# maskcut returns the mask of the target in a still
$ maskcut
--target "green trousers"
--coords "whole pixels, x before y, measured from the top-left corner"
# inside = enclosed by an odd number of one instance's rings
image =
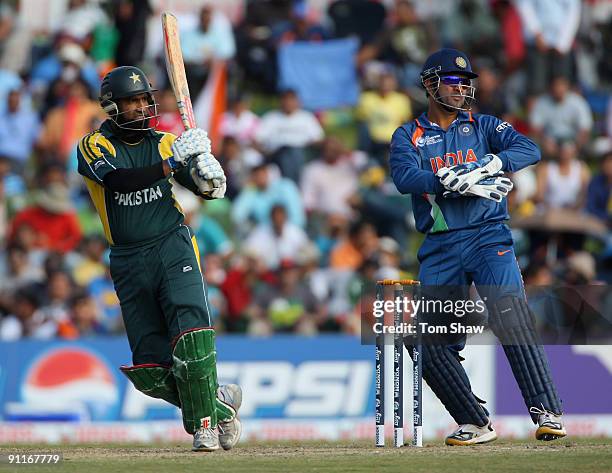
[[[211,320],[208,308],[205,285],[199,266],[199,253],[195,239],[187,226],[181,225],[171,234],[152,245],[128,251],[111,251],[110,264],[111,275],[121,306],[122,314],[131,350],[134,365],[153,363],[168,366],[172,365],[172,352],[173,344],[181,333],[198,328],[211,327]]]
[[[217,398],[216,354],[214,336],[208,309],[204,280],[200,268],[199,253],[195,239],[188,227],[182,225],[173,232],[153,244],[136,249],[111,251],[111,274],[120,302],[124,321],[131,349],[134,366],[120,368],[136,388],[149,396],[162,399],[181,408],[184,428],[190,434],[201,428],[216,428],[218,422],[231,420],[236,414],[234,409]]]

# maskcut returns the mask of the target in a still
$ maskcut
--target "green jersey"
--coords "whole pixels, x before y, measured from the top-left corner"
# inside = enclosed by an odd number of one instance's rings
[[[176,137],[170,133],[149,131],[139,143],[129,144],[123,141],[113,132],[108,119],[101,127],[82,138],[78,145],[78,172],[83,176],[90,195],[103,225],[105,236],[113,248],[128,248],[141,246],[157,239],[183,223],[184,217],[182,209],[172,193],[172,184],[169,176],[158,181],[146,188],[133,192],[123,193],[109,190],[105,186],[103,180],[106,174],[120,168],[141,168],[151,166],[172,156],[171,145]],[[193,191],[198,192],[186,168],[173,176],[176,181]]]

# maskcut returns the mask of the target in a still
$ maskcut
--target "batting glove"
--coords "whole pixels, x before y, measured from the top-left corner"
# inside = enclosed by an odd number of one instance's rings
[[[202,129],[198,128],[194,128],[185,131],[174,141],[171,147],[173,155],[168,161],[172,170],[174,171],[188,165],[189,160],[195,156],[202,154],[209,154],[211,150],[211,143],[206,132]]]
[[[485,155],[480,163],[470,163],[453,166],[449,168],[442,168],[436,173],[441,183],[447,190],[464,194],[474,185],[484,178],[493,176],[497,174],[501,171],[503,164],[501,160],[497,155],[491,154]]]
[[[455,198],[462,197],[465,195],[471,195],[488,199],[500,203],[509,193],[513,188],[513,184],[511,180],[502,176],[501,174],[496,175],[496,176],[485,178],[469,188],[465,194],[461,194],[457,192],[449,191],[444,192],[443,195],[446,198]]]
[[[226,190],[226,177],[220,164],[211,153],[205,153],[196,156],[192,164],[191,175],[194,182],[202,194],[213,199],[223,198]]]

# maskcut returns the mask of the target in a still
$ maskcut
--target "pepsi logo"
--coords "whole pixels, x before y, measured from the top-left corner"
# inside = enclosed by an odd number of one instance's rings
[[[26,373],[21,388],[22,400],[29,405],[36,405],[77,410],[86,410],[93,420],[103,418],[117,405],[119,398],[119,392],[116,380],[108,366],[102,359],[93,352],[82,347],[63,347],[47,351],[34,362]]]

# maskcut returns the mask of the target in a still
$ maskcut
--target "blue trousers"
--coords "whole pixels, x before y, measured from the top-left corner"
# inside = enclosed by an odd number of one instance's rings
[[[516,260],[510,230],[504,223],[491,223],[474,228],[427,235],[417,255],[420,264],[419,279],[423,285],[423,297],[432,296],[437,299],[469,299],[469,286],[473,283],[489,309],[489,314],[495,311],[497,300],[512,298],[525,300],[525,292],[520,269]],[[425,343],[423,350],[423,372],[424,378],[458,424],[474,424],[482,426],[488,422],[488,412],[482,405],[483,401],[472,393],[470,383],[462,364],[459,352],[464,348],[466,337],[453,340],[453,344],[438,345]],[[561,405],[551,379],[547,360],[542,347],[536,345],[503,346],[528,408],[541,406],[555,413],[560,413]],[[518,322],[527,332],[535,330],[526,323]],[[529,311],[525,302],[521,305],[523,313]],[[435,314],[427,314],[423,321]]]
[[[503,223],[492,223],[480,227],[428,235],[421,247],[417,256],[420,263],[419,279],[423,285],[454,286],[469,286],[472,282],[478,287],[496,287],[506,295],[524,296],[522,276],[516,259],[510,229]]]

